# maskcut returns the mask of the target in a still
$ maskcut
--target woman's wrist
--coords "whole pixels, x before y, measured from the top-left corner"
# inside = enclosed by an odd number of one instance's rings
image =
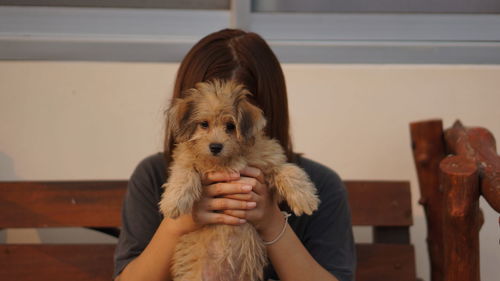
[[[286,212],[282,212],[284,220],[283,226],[280,232],[274,239],[267,241],[265,240],[263,241],[265,246],[269,246],[274,244],[280,240],[283,236],[284,235],[288,225],[288,219],[291,214],[290,214]]]
[[[255,227],[260,235],[262,240],[267,241],[271,241],[279,235],[283,228],[286,222],[281,211],[279,209],[277,205],[276,208],[273,208],[273,211],[269,213],[266,220],[258,227]]]
[[[183,230],[177,226],[175,220],[169,218],[165,218],[164,220],[163,218],[162,224],[166,233],[167,233],[174,238],[176,237],[180,237],[185,234]]]
[[[162,222],[165,228],[165,231],[174,236],[175,237],[180,237],[197,229],[198,227],[197,225],[192,218],[191,214],[187,214],[179,217],[175,219],[169,218],[164,218]]]

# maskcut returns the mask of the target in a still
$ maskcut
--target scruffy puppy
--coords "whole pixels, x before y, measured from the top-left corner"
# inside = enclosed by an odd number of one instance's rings
[[[295,165],[287,163],[283,150],[276,140],[270,139],[263,134],[266,121],[261,110],[249,102],[247,98],[250,94],[243,86],[231,81],[216,81],[198,83],[196,87],[187,91],[184,98],[175,100],[168,112],[167,126],[177,144],[173,152],[173,162],[170,166],[169,176],[160,204],[160,209],[164,216],[174,218],[190,212],[194,202],[200,199],[202,192],[201,177],[210,172],[218,171],[229,172],[239,171],[246,166],[252,166],[261,169],[273,196],[278,196],[279,201],[285,200],[296,215],[310,214],[317,209],[319,203],[315,188],[304,171]],[[263,269],[267,261],[266,251],[263,242],[252,225],[247,223],[240,226],[218,225],[210,225],[183,236],[177,246],[172,267],[173,279],[179,281],[198,281],[203,280],[226,281],[251,281],[262,280]]]

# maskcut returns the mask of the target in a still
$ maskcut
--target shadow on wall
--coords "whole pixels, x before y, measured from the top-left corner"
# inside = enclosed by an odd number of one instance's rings
[[[14,164],[12,158],[6,154],[2,152],[0,152],[0,180],[3,181],[12,181],[19,180],[19,179],[15,172],[14,168]]]
[[[2,152],[0,152],[0,181],[12,181],[19,180],[19,179],[15,172],[12,158],[8,155]],[[2,229],[4,230],[0,230],[0,243],[5,243],[6,241],[7,233],[7,229]]]

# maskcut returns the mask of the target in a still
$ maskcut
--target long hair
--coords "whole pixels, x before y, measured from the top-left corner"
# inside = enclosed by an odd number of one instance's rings
[[[176,79],[172,99],[181,98],[186,90],[194,87],[196,83],[215,79],[224,80],[235,80],[245,86],[252,94],[252,102],[262,109],[267,122],[265,132],[267,136],[278,140],[284,149],[289,162],[295,162],[289,130],[289,119],[286,87],[283,72],[277,58],[269,46],[258,34],[235,29],[225,29],[206,36],[193,46],[181,62]],[[170,162],[173,149],[175,144],[171,132],[165,131],[164,154],[166,160]]]

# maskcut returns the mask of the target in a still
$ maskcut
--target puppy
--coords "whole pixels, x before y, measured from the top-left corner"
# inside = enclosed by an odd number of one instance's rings
[[[165,189],[159,204],[161,211],[165,217],[175,218],[191,211],[194,202],[200,199],[202,192],[201,177],[210,172],[230,172],[239,171],[247,166],[258,167],[263,173],[267,184],[278,201],[285,200],[295,215],[310,214],[317,209],[319,202],[315,188],[304,171],[295,165],[286,162],[284,151],[277,141],[266,137],[263,132],[266,122],[261,110],[248,101],[250,94],[243,86],[233,81],[216,81],[197,83],[195,88],[186,91],[183,99],[175,99],[168,111],[167,131],[171,133],[176,145],[172,155],[168,181],[163,185]],[[262,240],[252,225],[247,223],[240,226],[218,225],[210,225],[181,237],[173,256],[172,275],[174,280],[191,281],[209,280],[220,281],[255,281],[263,279],[263,269],[267,262],[266,250]]]

